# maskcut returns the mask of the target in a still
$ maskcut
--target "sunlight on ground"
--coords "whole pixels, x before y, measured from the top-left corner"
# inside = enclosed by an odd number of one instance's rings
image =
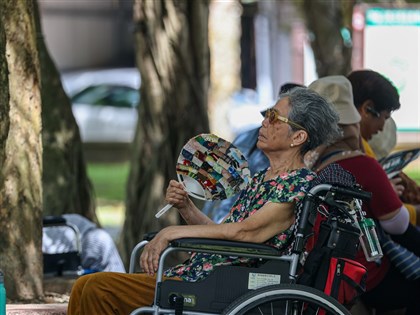
[[[99,220],[102,226],[107,227],[122,227],[124,220],[125,215],[124,212],[124,208],[125,206],[123,201],[98,200],[97,210],[96,212]]]
[[[96,212],[99,221],[101,225],[111,236],[116,243],[118,242],[121,234],[121,230],[123,226],[125,217],[125,207],[124,202],[120,201],[116,201],[103,199],[97,199],[97,208]]]

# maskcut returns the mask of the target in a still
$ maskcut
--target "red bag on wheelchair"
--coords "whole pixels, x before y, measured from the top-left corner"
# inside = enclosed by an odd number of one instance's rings
[[[354,304],[356,300],[365,290],[365,285],[367,274],[367,269],[361,264],[354,260],[359,246],[359,237],[360,231],[353,225],[337,221],[324,221],[320,225],[318,238],[313,249],[309,254],[303,267],[303,270],[298,279],[298,283],[310,286],[320,290],[339,301],[342,304],[349,308]],[[322,315],[322,312],[316,313]]]
[[[353,305],[358,296],[365,291],[365,284],[367,272],[366,268],[358,262],[350,259],[344,258],[331,257],[329,265],[328,273],[323,291],[327,294],[337,299],[341,304],[348,305]]]

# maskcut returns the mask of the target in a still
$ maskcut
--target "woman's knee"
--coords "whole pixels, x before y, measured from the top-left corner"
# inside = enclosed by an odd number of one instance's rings
[[[104,286],[108,286],[110,281],[110,273],[106,272],[100,272],[91,274],[85,283],[83,291],[84,291],[84,294],[90,291],[94,291],[101,290]]]
[[[90,277],[93,275],[91,274],[87,275],[85,275],[78,278],[75,282],[72,287],[72,294],[75,292],[80,292],[80,294],[83,290]]]

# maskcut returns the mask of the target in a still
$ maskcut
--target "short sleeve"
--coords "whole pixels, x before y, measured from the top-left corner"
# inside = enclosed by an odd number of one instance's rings
[[[311,171],[307,169],[300,169],[290,172],[289,174],[281,175],[277,178],[276,182],[276,186],[275,193],[272,194],[271,202],[285,203],[284,202],[296,203],[302,200],[311,186],[310,183],[314,179],[316,175]]]

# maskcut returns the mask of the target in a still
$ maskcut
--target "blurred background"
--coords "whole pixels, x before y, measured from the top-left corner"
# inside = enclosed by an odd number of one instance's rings
[[[93,182],[99,206],[97,212],[100,221],[116,238],[124,220],[124,202],[129,165],[130,148],[137,122],[137,109],[141,104],[139,90],[141,79],[135,63],[132,16],[133,12],[133,0],[101,0],[79,1],[61,0],[39,0],[44,38],[51,55],[61,73],[63,85],[73,104],[72,109],[80,130],[88,165],[88,174]],[[212,0],[210,5],[209,34],[211,57],[211,87],[209,95],[209,113],[211,132],[232,141],[238,133],[259,125],[262,120],[259,111],[273,105],[279,86],[287,82],[293,82],[307,85],[317,78],[313,53],[309,43],[312,35],[306,29],[301,15],[293,1],[242,0]],[[370,68],[387,76],[400,91],[402,108],[393,114],[398,129],[398,148],[420,147],[420,115],[419,111],[420,61],[420,4],[406,5],[402,8],[379,3],[355,5],[352,22],[353,33],[352,38],[343,28],[342,35],[352,47],[352,70]],[[419,162],[410,164],[409,170],[420,183]]]

